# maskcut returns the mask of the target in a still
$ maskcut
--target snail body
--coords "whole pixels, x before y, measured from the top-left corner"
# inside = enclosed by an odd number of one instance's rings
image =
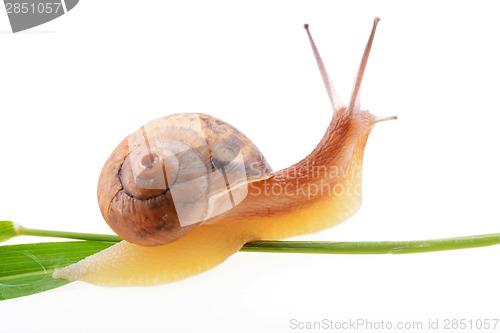
[[[236,252],[247,242],[258,240],[275,240],[317,231],[336,225],[352,216],[361,206],[361,180],[363,153],[370,132],[377,122],[394,118],[380,118],[360,109],[359,90],[378,21],[376,17],[360,66],[349,105],[344,106],[333,88],[318,51],[306,25],[308,36],[334,111],[332,119],[322,140],[308,156],[290,167],[274,172],[258,149],[247,137],[230,125],[216,118],[201,114],[180,114],[158,119],[142,127],[123,141],[115,150],[106,163],[100,176],[98,193],[100,209],[105,219],[124,241],[72,265],[56,271],[53,277],[84,281],[101,285],[152,285],[174,281],[204,271],[217,265]]]

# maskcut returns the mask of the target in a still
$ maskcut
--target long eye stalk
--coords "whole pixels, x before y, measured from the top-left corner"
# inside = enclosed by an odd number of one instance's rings
[[[314,41],[309,30],[309,25],[305,23],[304,28],[306,29],[308,36],[315,58],[327,92],[329,98],[331,103],[334,110],[340,109],[343,105],[343,104],[331,81],[325,66]]]
[[[352,113],[358,113],[361,111],[360,106],[360,88],[373,42],[377,25],[380,20],[377,16],[374,20],[373,27],[368,41],[366,45],[356,77],[349,105],[349,111]],[[334,110],[340,109],[343,105],[343,104],[338,94],[334,88],[316,45],[309,30],[309,25],[305,23],[304,28],[306,29],[316,61],[331,103]]]
[[[360,65],[355,81],[353,89],[349,106],[349,111],[352,113],[358,113],[361,111],[360,104],[360,94],[359,94],[362,81],[371,49],[375,34],[377,25],[381,18],[376,17],[373,23],[373,27],[368,41],[365,48]]]

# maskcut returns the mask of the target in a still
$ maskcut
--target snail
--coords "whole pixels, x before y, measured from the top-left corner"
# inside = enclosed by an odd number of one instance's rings
[[[181,279],[207,270],[219,264],[236,252],[247,242],[258,240],[276,240],[317,231],[334,226],[352,216],[361,206],[361,177],[364,148],[370,133],[376,123],[397,117],[380,118],[361,110],[359,92],[379,18],[375,18],[355,81],[351,98],[347,107],[343,105],[331,82],[307,24],[304,26],[334,112],[332,119],[322,139],[314,150],[298,163],[279,171],[274,171],[257,147],[242,133],[227,123],[209,115],[196,113],[175,114],[152,121],[122,141],[116,148],[103,167],[98,186],[99,207],[105,220],[123,241],[76,263],[55,271],[53,277],[111,286],[139,286],[161,284]]]

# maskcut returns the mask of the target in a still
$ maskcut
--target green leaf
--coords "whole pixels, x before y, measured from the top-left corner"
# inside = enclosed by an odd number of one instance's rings
[[[21,235],[82,239],[86,241],[26,244],[5,246],[0,246],[0,300],[29,295],[55,288],[70,282],[68,280],[52,279],[52,273],[57,269],[74,263],[88,256],[105,249],[123,239],[115,235],[107,235],[34,229],[21,227],[12,222],[4,221],[0,223],[0,240]],[[494,245],[500,243],[500,233],[439,239],[411,241],[353,242],[330,242],[256,241],[245,244],[240,251],[247,252],[340,254],[402,254],[453,250]]]
[[[19,235],[18,232],[20,226],[15,223],[11,221],[0,221],[0,242],[3,242],[11,238]]]
[[[74,263],[88,256],[105,249],[114,244],[116,242],[92,241],[72,241],[70,242],[55,242],[1,246],[0,249],[0,300],[10,299],[18,297],[30,295],[52,289],[71,282],[66,280],[52,278],[52,274],[55,270]]]

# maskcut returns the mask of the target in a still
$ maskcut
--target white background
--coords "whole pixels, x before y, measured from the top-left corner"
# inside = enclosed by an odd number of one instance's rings
[[[72,11],[58,19],[23,33],[11,34],[6,14],[0,14],[0,219],[11,219],[27,227],[86,232],[111,233],[98,210],[96,195],[97,178],[108,155],[124,137],[152,119],[176,112],[205,112],[223,119],[242,130],[258,145],[276,171],[300,160],[316,146],[333,114],[302,25],[308,22],[334,83],[344,101],[348,100],[354,76],[375,15],[381,19],[362,89],[362,107],[379,116],[397,115],[399,120],[377,125],[367,143],[364,167],[363,207],[355,216],[338,227],[295,239],[343,241],[370,240],[412,240],[500,232],[500,162],[499,158],[500,22],[495,2],[303,1],[168,1],[82,0]],[[500,246],[427,254],[359,256],[237,253],[217,268],[176,283],[151,288],[104,288],[77,282],[52,291],[0,303],[0,331],[87,332],[134,331],[161,332],[291,332],[290,319],[302,321],[365,319],[376,321],[424,321],[451,318],[499,318]],[[5,244],[51,240],[25,237],[12,240]]]

